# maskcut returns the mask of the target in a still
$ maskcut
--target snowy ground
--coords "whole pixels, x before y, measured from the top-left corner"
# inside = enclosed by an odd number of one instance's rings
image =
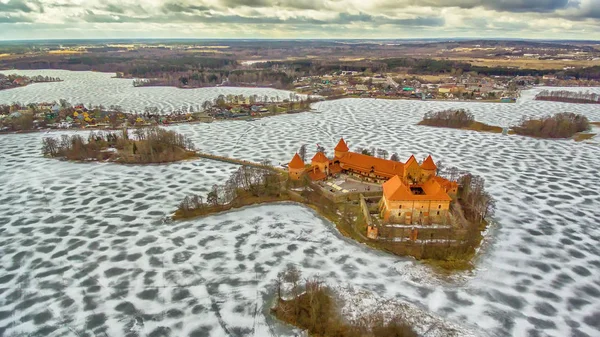
[[[565,111],[580,112],[600,122],[600,106],[531,101],[532,94],[526,91],[517,104],[459,103],[349,99],[315,104],[321,112],[279,116],[250,123],[237,121],[177,126],[173,128],[192,137],[202,151],[257,161],[269,157],[274,163],[287,162],[304,141],[313,151],[321,143],[330,154],[339,137],[344,136],[352,147],[380,147],[406,158],[413,153],[420,159],[427,155],[485,177],[490,192],[498,199],[497,226],[477,263],[476,271],[449,280],[437,278],[427,268],[409,260],[373,251],[338,235],[334,227],[303,206],[288,204],[252,207],[202,219],[164,224],[163,220],[187,193],[205,193],[214,183],[222,183],[236,166],[204,160],[153,166],[67,163],[40,157],[41,134],[0,135],[0,336],[162,336],[291,335],[264,315],[275,275],[289,263],[297,263],[306,276],[320,274],[329,284],[367,291],[375,298],[405,302],[481,336],[599,336],[600,324],[600,186],[598,137],[587,143],[546,140],[415,126],[425,112],[450,106],[470,108],[481,121],[504,126],[525,116]],[[0,103],[10,103],[6,96],[11,90],[0,93]]]

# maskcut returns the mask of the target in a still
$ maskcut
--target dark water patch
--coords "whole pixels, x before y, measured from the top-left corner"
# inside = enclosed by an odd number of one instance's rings
[[[144,211],[150,208],[150,205],[148,204],[136,203],[135,207],[134,207],[133,211]]]
[[[171,309],[166,312],[166,316],[169,318],[180,318],[184,316],[184,312],[180,311],[182,310],[175,309]]]
[[[600,290],[591,285],[586,285],[588,286],[581,287],[580,290],[582,291],[586,294],[595,298],[600,298]]]
[[[5,274],[7,275],[0,276],[0,284],[4,284],[7,283],[12,280],[15,276],[14,274]]]
[[[103,205],[109,202],[113,201],[113,199],[108,197],[107,197],[100,199],[98,202],[99,205]]]
[[[173,291],[171,296],[172,300],[173,301],[177,302],[187,298],[191,297],[191,293],[187,289],[183,288],[175,288]]]
[[[185,262],[190,259],[193,255],[193,253],[189,251],[181,251],[183,252],[178,252],[173,255],[173,257],[172,262],[176,264],[180,264]]]
[[[584,323],[591,327],[597,329],[595,330],[600,331],[600,312],[595,312],[590,315],[585,317],[584,318]]]
[[[158,289],[156,288],[152,289],[147,289],[143,291],[138,293],[137,296],[138,298],[146,300],[155,300],[158,296]]]
[[[57,231],[58,231],[59,228],[55,227],[43,227],[38,229],[39,231],[47,235],[49,235]]]
[[[57,325],[44,325],[38,329],[33,333],[32,337],[45,337],[50,335],[59,328],[58,327]],[[2,334],[0,330],[0,332],[0,337]]]
[[[63,296],[65,297],[61,300],[60,305],[63,308],[67,308],[74,304],[76,302],[73,299],[67,296]]]
[[[149,271],[144,274],[144,284],[147,285],[152,285],[154,282],[154,278],[156,277],[157,273],[156,271]]]
[[[113,262],[119,262],[125,260],[127,257],[127,253],[124,251],[120,251],[118,254],[110,258],[110,261]]]
[[[112,268],[108,269],[104,272],[105,276],[110,278],[111,277],[118,276],[123,274],[128,271],[126,269],[115,267]]]
[[[7,310],[8,311],[0,311],[0,321],[1,321],[11,316],[12,314],[12,312]]]
[[[485,295],[490,301],[494,302],[498,302],[506,305],[514,309],[519,310],[523,308],[525,302],[521,297],[506,294],[499,291],[493,291]]]
[[[561,243],[565,245],[573,245],[574,243],[573,241],[567,238],[562,238],[558,241]]]
[[[160,268],[164,267],[164,264],[162,260],[155,256],[151,256],[148,261],[149,261],[149,264],[153,267]]]
[[[527,320],[530,324],[534,325],[535,328],[543,330],[548,329],[555,329],[556,327],[555,323],[551,321],[547,320],[540,319],[533,317],[528,317]]]
[[[206,260],[210,260],[223,258],[226,256],[226,252],[218,251],[217,252],[207,253],[201,254],[201,257]]]
[[[101,326],[105,324],[106,320],[106,316],[102,313],[97,313],[99,314],[94,314],[87,317],[86,322],[86,329],[88,330],[92,330]]]
[[[525,254],[530,255],[531,255],[531,250],[529,248],[525,247],[519,247],[519,251]]]
[[[556,308],[550,304],[545,302],[540,302],[535,305],[534,309],[540,314],[546,316],[555,316],[557,312]]]
[[[169,327],[165,327],[161,326],[153,330],[148,336],[149,337],[167,337],[171,336],[171,330]]]
[[[561,298],[555,294],[551,292],[539,290],[538,290],[534,293],[540,297],[551,300],[556,302],[560,302],[561,300]]]
[[[550,266],[544,263],[536,261],[530,261],[529,264],[531,266],[538,269],[543,272],[546,273],[550,272],[551,268]]]
[[[133,253],[135,254],[130,254],[127,256],[127,260],[131,262],[138,260],[142,255],[141,253]]]
[[[87,288],[87,293],[96,293],[101,292],[99,291],[103,288],[101,286],[95,285],[97,286],[92,286]]]
[[[46,310],[42,312],[34,315],[33,318],[34,324],[39,325],[44,323],[51,319],[53,317],[52,313],[48,310]]]
[[[160,255],[164,253],[164,248],[163,248],[159,246],[155,246],[150,248],[144,253],[147,255]]]
[[[210,337],[212,328],[211,326],[202,326],[198,328],[197,328],[190,333],[189,336],[190,337]]]
[[[86,276],[96,269],[100,265],[97,263],[87,263],[83,268],[73,275],[73,278],[79,279]]]
[[[115,308],[115,310],[127,315],[134,315],[137,313],[137,309],[133,303],[126,301],[118,304]]]
[[[590,276],[591,274],[591,272],[586,268],[582,266],[576,266],[572,268],[572,271],[581,276]]]
[[[73,251],[70,249],[64,249],[66,250],[62,250],[55,253],[51,256],[51,259],[55,259],[66,255],[71,251]]]
[[[82,287],[87,287],[95,285],[97,285],[97,281],[98,282],[95,278],[91,277],[88,277],[88,278],[81,282],[80,285]]]
[[[97,308],[97,305],[92,296],[87,296],[87,295],[83,297],[84,306],[83,310],[86,311],[91,311]]]
[[[196,315],[201,313],[209,311],[208,310],[208,308],[203,306],[203,305],[198,304],[198,305],[193,306],[192,310],[192,314],[194,314]]]
[[[22,311],[29,308],[38,303],[44,303],[44,302],[49,300],[51,298],[48,296],[40,296],[38,297],[33,297],[25,299],[15,306],[15,311]],[[22,294],[20,291],[19,294],[19,298],[20,298]]]
[[[585,306],[591,304],[589,301],[581,298],[569,298],[567,301],[568,304],[567,309],[569,311],[579,310]]]
[[[468,299],[463,299],[458,297],[458,293],[455,291],[445,291],[445,293],[448,299],[454,303],[458,304],[461,306],[470,306],[474,304],[473,302]]]
[[[580,259],[585,258],[586,255],[577,250],[573,249],[569,249],[571,250],[568,250],[569,254],[571,257]]]
[[[32,239],[23,239],[19,244],[26,247],[32,246],[37,244],[36,240]]]
[[[126,230],[118,233],[117,234],[118,236],[127,237],[135,236],[139,234],[137,233],[139,232],[135,231]]]
[[[35,275],[35,278],[43,278],[49,276],[61,274],[69,270],[70,268],[70,266],[66,266],[66,267],[48,270],[49,271],[42,272]]]
[[[151,236],[146,236],[143,238],[137,241],[136,244],[138,246],[144,246],[157,241],[157,238],[154,236],[149,235]]]

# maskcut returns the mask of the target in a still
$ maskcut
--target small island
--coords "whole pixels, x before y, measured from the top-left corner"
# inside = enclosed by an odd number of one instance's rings
[[[31,77],[14,74],[6,75],[0,73],[0,90],[5,90],[25,86],[30,84],[37,83],[58,82],[63,81],[59,78],[52,77],[37,75],[39,76],[31,76]]]
[[[73,161],[105,161],[126,164],[146,164],[165,163],[197,158],[192,141],[186,136],[156,127],[154,128],[141,128],[134,131],[134,139],[130,138],[127,129],[123,129],[123,133],[107,132],[91,132],[86,141],[82,136],[77,134],[70,136],[64,135],[59,138],[43,137],[42,152],[45,157],[56,158]]]
[[[598,122],[590,122],[584,115],[564,112],[550,116],[546,116],[537,118],[533,117],[523,117],[519,124],[505,129],[501,127],[488,125],[480,122],[475,121],[473,114],[466,110],[462,109],[450,109],[436,112],[429,112],[425,114],[423,120],[416,125],[459,129],[483,132],[514,134],[531,137],[549,139],[566,139],[571,138],[578,142],[593,138],[596,134],[590,133],[591,125],[598,125]]]
[[[564,90],[556,91],[543,90],[535,96],[535,100],[547,101],[568,103],[585,104],[600,104],[600,95],[595,93],[583,92],[576,92]]]
[[[488,125],[480,122],[475,121],[473,114],[465,109],[449,109],[435,112],[432,111],[425,114],[423,120],[417,124],[419,125],[432,126],[436,127],[453,128],[483,132],[502,133],[503,131],[502,127]]]
[[[294,265],[289,265],[286,270],[279,273],[275,282],[276,293],[276,304],[271,308],[271,312],[277,319],[307,331],[311,336],[330,337],[377,337],[386,336],[409,337],[417,337],[418,335],[403,317],[401,310],[395,315],[385,315],[381,313],[359,313],[357,318],[351,320],[341,316],[340,306],[333,291],[318,277],[314,277],[303,280],[301,273]]]

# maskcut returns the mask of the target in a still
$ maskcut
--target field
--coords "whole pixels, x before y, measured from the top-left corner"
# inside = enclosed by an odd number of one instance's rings
[[[419,160],[431,153],[435,159],[485,177],[487,190],[497,199],[498,212],[472,272],[442,277],[416,261],[372,250],[340,235],[332,224],[297,203],[250,207],[204,218],[173,223],[166,220],[187,194],[206,194],[213,184],[222,183],[237,166],[202,159],[165,165],[143,166],[61,162],[40,156],[41,133],[0,136],[0,304],[0,336],[75,336],[87,333],[112,336],[138,335],[209,336],[293,336],[296,332],[275,322],[267,313],[274,293],[272,280],[290,263],[297,265],[307,278],[319,274],[328,284],[350,290],[339,292],[353,304],[343,308],[349,317],[369,305],[404,303],[410,308],[405,311],[424,332],[443,323],[458,327],[455,336],[595,336],[599,328],[599,237],[600,200],[597,189],[600,150],[598,136],[580,143],[569,140],[550,140],[417,126],[426,111],[451,108],[468,108],[479,122],[507,127],[526,115],[540,116],[561,111],[581,113],[594,121],[600,121],[600,106],[533,101],[536,90],[523,92],[517,104],[351,99],[315,103],[313,108],[321,112],[278,116],[254,122],[233,121],[177,126],[171,128],[192,138],[199,151],[254,161],[269,159],[275,165],[288,162],[302,144],[309,144],[309,159],[320,143],[330,156],[339,138],[344,136],[350,147],[376,147],[398,153],[404,161],[413,153]],[[250,93],[253,89],[218,88],[187,90],[168,88],[133,88],[127,80],[111,79],[110,74],[50,72],[65,82],[41,84],[0,93],[0,102],[52,100],[63,96],[74,102],[103,101],[104,105],[120,104],[129,109],[153,104],[166,109],[187,104],[197,104],[220,93]],[[428,311],[435,319],[420,320],[418,309]],[[258,90],[281,96],[286,92]],[[362,301],[350,293],[364,293]]]
[[[525,69],[537,69],[541,70],[558,69],[563,69],[566,67],[587,67],[598,66],[600,65],[600,61],[584,60],[540,60],[536,58],[517,58],[513,59],[495,58],[470,58],[453,57],[449,58],[442,58],[447,59],[470,63],[475,66],[498,67],[498,66]]]

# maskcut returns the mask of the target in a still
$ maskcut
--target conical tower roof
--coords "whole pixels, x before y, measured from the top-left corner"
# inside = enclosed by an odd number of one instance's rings
[[[421,167],[422,169],[427,170],[436,170],[437,168],[437,167],[431,156],[432,155],[429,155],[422,164]]]
[[[341,138],[334,150],[340,152],[348,152],[349,150],[349,149],[346,143],[343,138]]]
[[[288,168],[295,169],[303,169],[305,166],[304,162],[303,162],[298,153],[296,153],[291,161],[289,162],[288,167]]]

